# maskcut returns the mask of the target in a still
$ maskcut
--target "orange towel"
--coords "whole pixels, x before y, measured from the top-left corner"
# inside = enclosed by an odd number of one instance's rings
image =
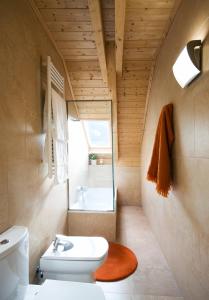
[[[167,198],[171,186],[172,180],[172,172],[171,155],[172,145],[174,141],[173,118],[173,104],[168,104],[162,108],[162,109],[158,123],[152,155],[151,162],[148,171],[147,175],[147,179],[156,183],[156,189],[158,193]]]

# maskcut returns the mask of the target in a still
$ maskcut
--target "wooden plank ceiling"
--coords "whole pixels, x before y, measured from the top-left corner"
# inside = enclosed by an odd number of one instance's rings
[[[174,17],[177,9],[180,4],[181,0],[100,0],[34,0],[35,4],[39,10],[55,41],[66,62],[74,94],[75,100],[112,100],[114,86],[108,86],[108,76],[106,50],[107,43],[115,43],[116,65],[117,77],[115,96],[117,103],[117,120],[118,148],[119,157],[118,164],[124,166],[139,166],[140,147],[144,124],[145,105],[148,88],[150,73],[160,47]]]
[[[109,101],[77,101],[76,103],[77,113],[77,117],[81,120],[111,120],[111,102]],[[68,105],[68,113],[71,114],[71,112]]]

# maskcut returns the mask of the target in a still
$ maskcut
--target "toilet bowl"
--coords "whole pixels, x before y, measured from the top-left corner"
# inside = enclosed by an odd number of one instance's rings
[[[108,242],[102,237],[69,236],[59,236],[60,245],[55,249],[55,243],[53,242],[42,256],[40,260],[40,268],[42,276],[42,280],[48,279],[65,280],[83,282],[91,283],[95,281],[94,280],[93,274],[96,270],[104,261],[107,255],[108,251]]]
[[[28,232],[27,228],[20,226],[13,226],[13,227],[1,234],[0,235],[0,300],[67,300],[71,299],[82,300],[90,300],[94,299],[101,300],[105,300],[105,296],[101,288],[95,284],[65,281],[47,280],[41,285],[29,285],[29,261],[28,248],[29,244],[28,239]]]

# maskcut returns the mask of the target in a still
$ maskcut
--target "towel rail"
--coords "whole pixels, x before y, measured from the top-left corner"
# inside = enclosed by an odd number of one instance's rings
[[[51,59],[48,55],[47,60],[47,68],[49,68],[49,72],[51,83],[55,84],[59,90],[63,95],[64,97],[64,79],[62,75],[60,75],[60,74],[56,68],[51,61]]]
[[[55,166],[54,153],[53,144],[52,129],[53,131],[52,124],[53,115],[52,110],[52,85],[54,85],[63,96],[64,97],[65,96],[64,87],[64,78],[59,72],[53,64],[50,56],[47,56],[47,61],[46,65],[47,69],[47,105],[48,113],[47,117],[48,135],[48,148],[47,154],[48,156],[48,175],[51,179],[52,178],[55,172]]]
[[[52,83],[54,79],[59,85],[61,87],[60,91],[63,95],[64,93],[64,80],[59,77],[59,75],[54,72],[53,71],[51,75],[52,79]]]

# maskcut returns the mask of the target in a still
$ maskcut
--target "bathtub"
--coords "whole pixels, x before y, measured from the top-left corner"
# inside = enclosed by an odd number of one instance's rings
[[[116,237],[116,230],[117,208],[117,188],[115,192],[114,202],[113,199],[113,194],[111,188],[88,188],[86,192],[83,199],[79,199],[68,212],[68,229],[69,235],[82,236],[101,236],[105,238],[109,241],[115,241]]]
[[[114,209],[113,192],[112,188],[87,188],[86,191],[78,193],[77,200],[70,208],[70,209],[75,210],[80,210],[101,211],[113,211]]]

